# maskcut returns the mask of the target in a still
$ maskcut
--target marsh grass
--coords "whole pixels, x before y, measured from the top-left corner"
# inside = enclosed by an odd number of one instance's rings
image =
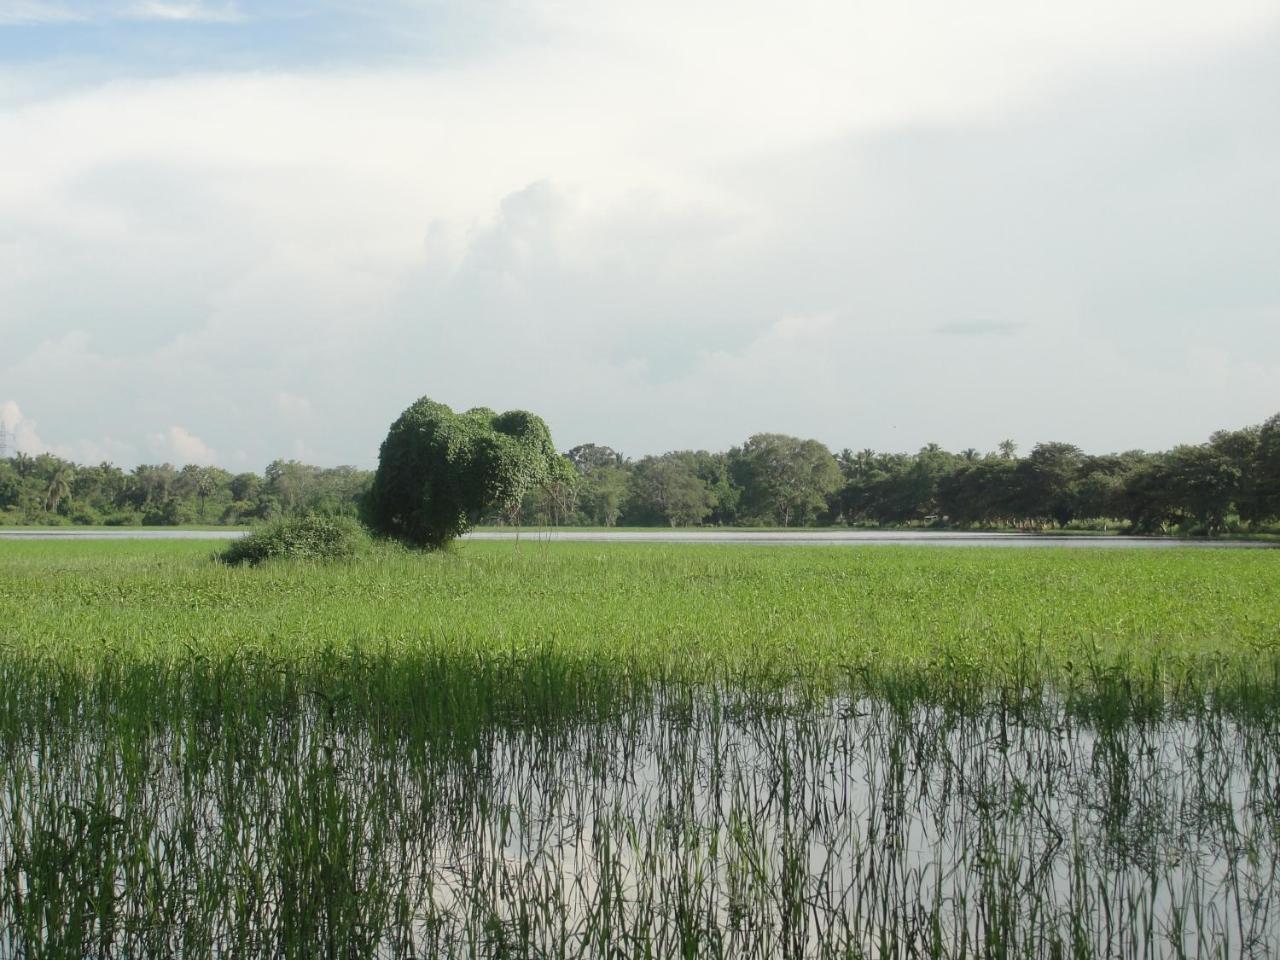
[[[775,550],[738,546],[471,543],[444,553],[421,556],[381,544],[365,557],[328,566],[284,563],[253,571],[211,563],[204,543],[165,543],[7,543],[0,545],[0,642],[8,652],[90,672],[106,655],[144,663],[260,653],[305,671],[313,660],[356,652],[452,660],[480,671],[528,666],[531,672],[581,671],[633,680],[716,682],[769,688],[795,683],[836,692],[902,691],[905,696],[1009,696],[1048,685],[1094,709],[1184,700],[1194,708],[1205,696],[1266,708],[1280,671],[1280,551],[1040,551],[1027,555],[974,548],[961,555],[913,548]]]
[[[1280,741],[1276,557],[1255,553],[1049,553],[769,550],[751,548],[476,544],[433,557],[380,549],[349,563],[225,568],[198,544],[17,544],[0,546],[0,957],[238,956],[1043,957],[1265,956],[1279,951]]]

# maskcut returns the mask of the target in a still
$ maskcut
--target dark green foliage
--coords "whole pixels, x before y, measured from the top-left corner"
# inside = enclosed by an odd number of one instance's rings
[[[1008,522],[1018,514],[1011,501],[1016,465],[1012,459],[988,457],[970,461],[963,461],[956,470],[942,477],[938,484],[938,501],[953,522],[965,526],[985,522]]]
[[[581,475],[577,504],[580,516],[592,524],[607,527],[615,526],[627,501],[630,471],[619,465],[606,465],[591,469]]]
[[[1064,527],[1076,514],[1076,485],[1080,477],[1085,456],[1078,447],[1069,443],[1050,442],[1037,444],[1029,456],[1018,464],[1016,501],[1018,505],[1018,515],[1044,522],[1052,521]]]
[[[835,458],[821,442],[773,433],[755,434],[730,454],[734,476],[747,494],[742,505],[746,514],[756,519],[785,526],[810,522],[826,511],[828,501],[841,487],[841,476]]]
[[[584,474],[588,474],[600,469],[608,467],[620,467],[625,463],[625,458],[608,446],[587,443],[574,447],[567,452],[566,456],[575,469]]]
[[[1260,427],[1252,473],[1258,514],[1265,517],[1280,517],[1280,414],[1275,414]]]
[[[196,514],[189,504],[176,497],[170,497],[162,502],[152,504],[143,514],[142,521],[144,525],[153,526],[174,526],[195,522]]]
[[[714,495],[706,480],[698,472],[697,453],[690,451],[676,451],[657,457],[645,457],[635,464],[631,471],[630,499],[627,516],[643,524],[666,523],[673,527],[700,524],[709,516],[715,505]]]
[[[168,526],[192,523],[252,523],[282,516],[313,513],[354,515],[373,473],[348,466],[326,468],[277,459],[260,476],[252,473],[233,474],[213,466],[188,465],[178,468],[170,464],[140,465],[128,472],[109,463],[77,465],[45,453],[33,457],[24,453],[0,462],[0,524],[137,524]]]
[[[380,451],[379,465],[365,503],[365,517],[372,529],[416,546],[439,548],[466,531],[488,511],[510,512],[517,509],[524,495],[532,489],[568,479],[571,473],[555,449],[548,428],[540,418],[523,410],[500,414],[483,407],[456,414],[448,407],[424,397],[414,403],[393,423]]]
[[[234,541],[219,557],[223,562],[234,565],[245,564],[254,565],[277,558],[312,561],[349,560],[366,551],[370,544],[369,536],[362,526],[352,518],[337,516],[307,515],[298,517],[288,517],[273,522],[252,534]]]
[[[631,460],[608,446],[586,442],[557,457],[543,421],[527,413],[478,410],[458,414],[424,401],[447,418],[418,411],[438,426],[425,431],[442,444],[440,458],[481,483],[462,492],[445,489],[430,509],[415,507],[419,527],[435,529],[437,543],[475,522],[589,525],[860,525],[1024,528],[1073,527],[1146,533],[1209,534],[1265,531],[1280,520],[1280,414],[1256,426],[1215,432],[1206,443],[1180,446],[1166,452],[1131,451],[1091,455],[1068,443],[1038,443],[1023,457],[1008,439],[986,454],[971,448],[955,454],[930,443],[913,453],[844,450],[834,459],[820,442],[760,433],[728,452],[682,450]],[[375,474],[351,466],[321,467],[276,459],[261,473],[233,474],[213,466],[140,465],[128,472],[109,463],[78,465],[49,454],[21,454],[0,462],[0,524],[253,524],[312,513],[356,516]],[[415,512],[391,511],[398,524]],[[452,518],[443,515],[445,500],[457,508]],[[419,531],[420,543],[434,542]]]

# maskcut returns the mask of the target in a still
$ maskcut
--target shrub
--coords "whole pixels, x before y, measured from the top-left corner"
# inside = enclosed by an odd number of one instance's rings
[[[313,561],[329,561],[350,559],[366,551],[370,544],[370,538],[360,523],[348,517],[307,515],[276,520],[256,531],[235,541],[219,555],[219,559],[226,563],[256,565],[268,560],[279,558]]]

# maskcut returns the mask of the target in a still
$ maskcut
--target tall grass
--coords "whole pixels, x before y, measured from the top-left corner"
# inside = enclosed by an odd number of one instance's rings
[[[201,544],[0,544],[0,957],[272,956],[953,957],[1265,956],[1280,951],[1279,655],[1280,558],[1267,553],[777,550],[722,547],[473,544],[447,555],[417,556],[389,549],[346,563],[226,568]]]
[[[0,642],[7,654],[87,671],[105,657],[169,663],[255,652],[305,670],[315,657],[362,651],[400,658],[445,658],[482,670],[579,670],[634,679],[775,686],[793,682],[837,692],[907,687],[924,695],[941,691],[1039,689],[1048,683],[1064,694],[1186,699],[1194,705],[1205,694],[1243,702],[1274,692],[1280,660],[1280,553],[1216,551],[935,551],[907,548],[778,550],[735,546],[472,543],[450,554],[420,556],[389,549],[358,561],[332,565],[282,564],[262,570],[233,569],[209,562],[209,546],[197,543],[7,543],[0,545]]]

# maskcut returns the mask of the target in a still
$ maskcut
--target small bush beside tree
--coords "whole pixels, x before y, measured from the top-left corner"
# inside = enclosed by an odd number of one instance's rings
[[[272,559],[288,559],[319,562],[351,559],[367,551],[371,542],[368,534],[359,522],[350,517],[306,515],[279,519],[270,523],[253,533],[236,540],[219,555],[219,559],[230,565],[256,565]]]

